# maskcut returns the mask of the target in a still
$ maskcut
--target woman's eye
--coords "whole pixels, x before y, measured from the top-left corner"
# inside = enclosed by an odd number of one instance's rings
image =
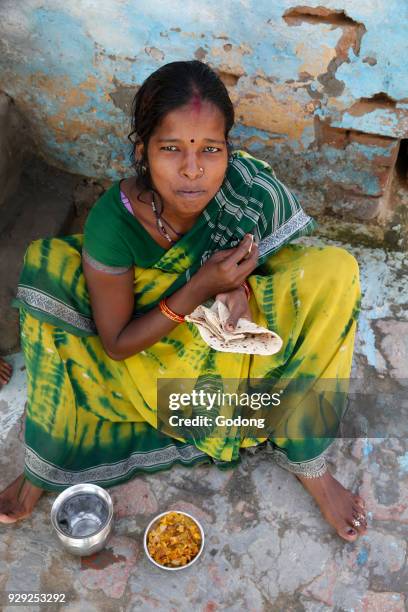
[[[177,150],[177,147],[173,145],[169,145],[161,147],[161,150],[170,151],[172,152]],[[221,150],[217,147],[208,146],[204,148],[206,149],[205,150],[211,149],[210,153],[212,153],[220,151]]]

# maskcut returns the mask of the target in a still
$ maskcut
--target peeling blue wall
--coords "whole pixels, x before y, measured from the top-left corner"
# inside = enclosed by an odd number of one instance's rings
[[[225,0],[215,6],[211,0],[157,1],[142,4],[129,0],[25,0],[24,4],[3,0],[0,6],[0,87],[13,97],[27,119],[40,150],[48,161],[69,171],[92,177],[114,179],[129,172],[128,117],[129,103],[138,85],[160,65],[174,60],[200,58],[219,71],[236,106],[238,122],[233,132],[233,143],[271,161],[277,173],[306,198],[312,212],[324,212],[328,207],[369,219],[377,214],[381,198],[385,194],[398,149],[399,139],[408,136],[408,36],[408,5],[394,0],[372,0],[305,2],[298,6],[286,0]]]

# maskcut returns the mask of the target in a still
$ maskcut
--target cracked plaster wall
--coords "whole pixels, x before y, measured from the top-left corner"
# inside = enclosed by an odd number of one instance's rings
[[[39,149],[48,162],[74,173],[110,180],[128,172],[128,108],[135,90],[154,69],[169,61],[197,58],[207,62],[223,77],[236,108],[237,123],[232,135],[234,144],[269,160],[279,176],[296,191],[308,211],[316,215],[333,214],[348,220],[385,223],[393,217],[390,186],[401,138],[408,137],[408,40],[406,36],[408,5],[394,0],[325,0],[298,5],[287,0],[224,0],[215,7],[210,0],[174,2],[154,0],[147,4],[121,0],[25,0],[24,4],[3,0],[0,9],[0,87],[13,98],[28,122]]]

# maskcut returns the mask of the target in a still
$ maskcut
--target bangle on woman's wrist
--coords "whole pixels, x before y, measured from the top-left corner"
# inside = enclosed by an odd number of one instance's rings
[[[249,284],[248,285],[247,281],[244,281],[241,286],[244,288],[246,295],[248,301],[249,301],[251,293],[251,290]]]
[[[166,299],[162,299],[159,303],[158,305],[163,315],[174,322],[181,323],[185,321],[184,315],[181,315],[174,312],[167,304]]]

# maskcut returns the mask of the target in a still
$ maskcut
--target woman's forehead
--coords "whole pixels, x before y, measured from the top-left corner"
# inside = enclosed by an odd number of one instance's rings
[[[164,138],[193,139],[216,137],[217,136],[223,138],[225,129],[225,119],[223,114],[216,106],[209,102],[200,100],[199,102],[193,98],[189,104],[171,111],[164,116],[155,131],[155,137],[158,139]]]

